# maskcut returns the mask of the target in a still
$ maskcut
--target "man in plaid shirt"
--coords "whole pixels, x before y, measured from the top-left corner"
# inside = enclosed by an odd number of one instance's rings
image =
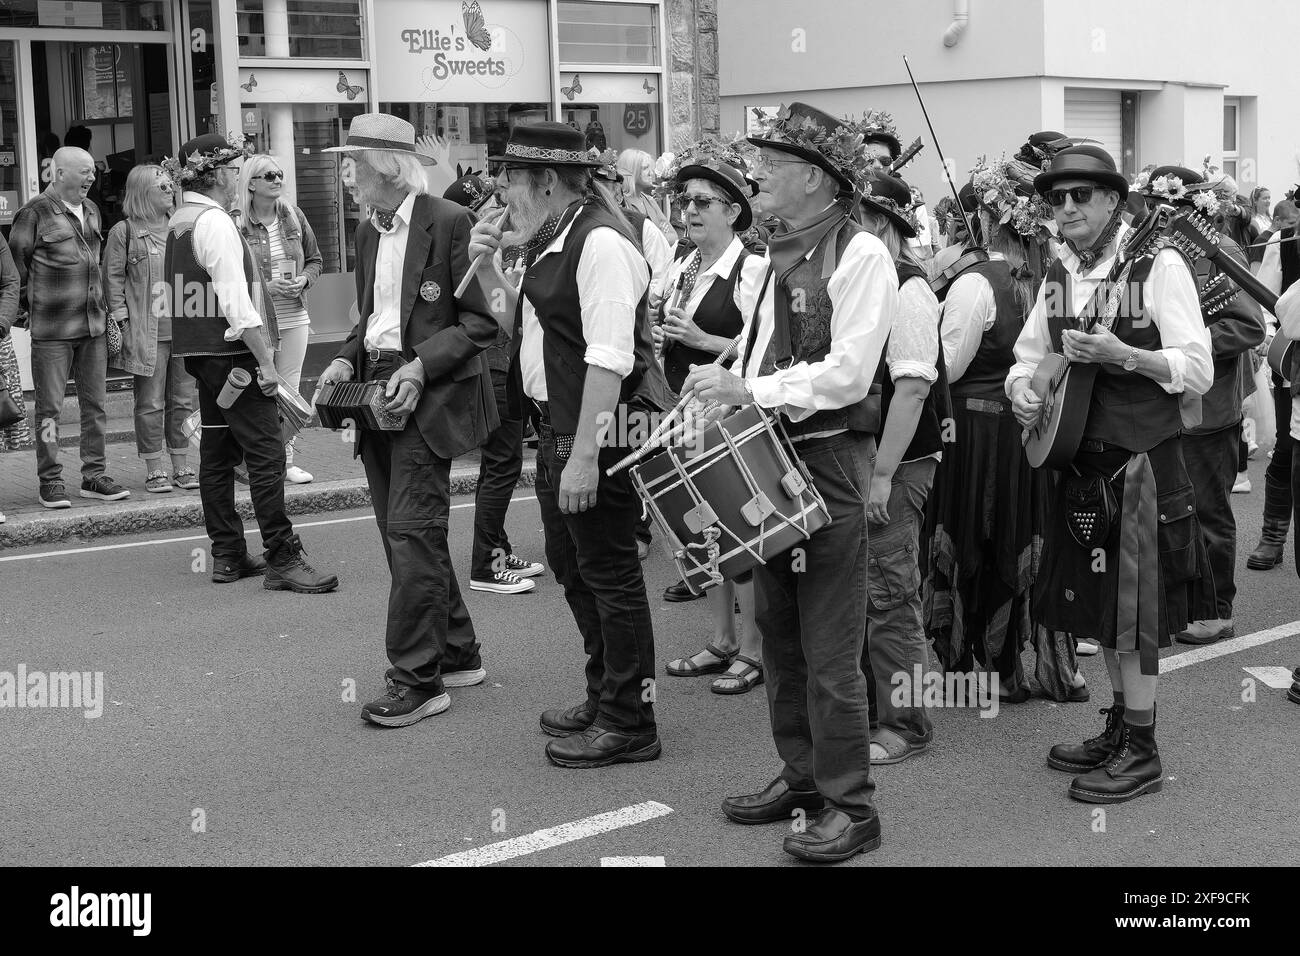
[[[47,190],[24,205],[15,216],[9,242],[23,285],[20,301],[28,313],[32,347],[39,499],[46,508],[70,508],[58,455],[58,424],[65,388],[71,372],[75,377],[81,421],[82,479],[79,496],[116,502],[131,494],[105,474],[105,410],[107,353],[106,316],[100,267],[101,223],[99,210],[87,197],[96,175],[92,155],[79,148],[63,147],[53,155],[53,180]]]

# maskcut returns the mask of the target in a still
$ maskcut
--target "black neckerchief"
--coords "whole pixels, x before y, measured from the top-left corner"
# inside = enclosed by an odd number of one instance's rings
[[[1066,244],[1079,259],[1081,267],[1081,274],[1090,271],[1104,255],[1111,243],[1122,221],[1122,206],[1117,204],[1112,216],[1096,241],[1087,250],[1080,250],[1073,241],[1067,237],[1063,237]]]

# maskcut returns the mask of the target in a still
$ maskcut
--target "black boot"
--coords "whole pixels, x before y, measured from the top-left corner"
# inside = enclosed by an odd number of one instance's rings
[[[1077,745],[1056,745],[1051,748],[1047,760],[1048,766],[1065,772],[1078,773],[1102,767],[1121,744],[1124,705],[1116,704],[1109,708],[1100,709],[1099,713],[1106,715],[1105,728],[1100,735],[1088,739]]]
[[[1143,794],[1159,792],[1163,785],[1161,764],[1154,736],[1154,723],[1149,726],[1136,726],[1125,722],[1122,726],[1122,743],[1107,764],[1073,780],[1068,795],[1077,800],[1090,803],[1116,803],[1125,802]]]
[[[1256,570],[1269,570],[1281,564],[1291,517],[1289,488],[1284,488],[1266,472],[1265,481],[1265,496],[1261,537],[1259,544],[1247,559],[1247,567]]]
[[[267,552],[267,569],[263,587],[269,590],[290,590],[300,593],[315,594],[328,592],[338,588],[337,576],[319,573],[303,560],[304,550],[296,533],[278,547]]]

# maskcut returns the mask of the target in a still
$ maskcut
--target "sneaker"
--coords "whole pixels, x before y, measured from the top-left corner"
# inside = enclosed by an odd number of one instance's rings
[[[1237,478],[1232,488],[1232,494],[1246,494],[1251,492],[1252,486],[1250,479],[1246,473],[1240,473]]]
[[[362,717],[378,725],[389,727],[401,727],[413,724],[424,718],[446,711],[451,706],[451,698],[446,692],[436,695],[403,684],[391,683],[383,696],[365,705],[362,709]]]
[[[66,492],[65,484],[61,481],[54,481],[39,484],[39,500],[44,507],[53,509],[71,508],[71,502]]]
[[[296,466],[288,466],[285,475],[285,480],[290,483],[297,484],[303,484],[310,483],[314,480],[313,475]]]
[[[540,563],[526,561],[510,553],[505,560],[505,569],[520,578],[529,578],[541,575],[545,572],[545,566]]]
[[[509,571],[500,571],[494,573],[491,579],[483,580],[471,578],[470,586],[472,590],[485,591],[506,594],[514,594],[532,592],[535,588],[535,583],[530,580],[524,580],[514,573]]]
[[[1092,656],[1098,654],[1100,650],[1100,646],[1098,642],[1093,640],[1080,638],[1076,640],[1076,656]]]
[[[104,473],[94,478],[83,480],[79,494],[84,498],[92,498],[107,501],[115,501],[124,499],[130,496],[130,491],[119,485]]]
[[[444,686],[448,688],[456,688],[474,686],[482,683],[486,677],[486,669],[480,666],[475,668],[452,670],[443,670],[441,674]]]

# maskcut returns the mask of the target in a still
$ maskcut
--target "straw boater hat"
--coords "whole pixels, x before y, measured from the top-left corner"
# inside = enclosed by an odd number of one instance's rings
[[[424,165],[437,165],[433,157],[420,154],[415,147],[415,130],[411,124],[399,118],[384,113],[364,113],[354,117],[350,126],[344,146],[324,148],[322,152],[348,153],[363,150],[382,150],[397,153],[405,153],[415,157]]]
[[[866,210],[885,215],[907,238],[915,238],[918,232],[918,222],[912,210],[912,198],[910,188],[906,182],[897,177],[879,173],[867,182],[868,190],[859,200]]]
[[[1117,170],[1113,159],[1108,152],[1099,146],[1084,144],[1065,148],[1053,156],[1047,169],[1034,178],[1034,189],[1043,196],[1058,182],[1066,180],[1084,180],[1115,190],[1123,201],[1129,193],[1129,183]]]
[[[510,165],[545,166],[579,166],[593,169],[601,165],[600,159],[593,157],[586,147],[584,133],[565,124],[548,121],[529,125],[517,125],[511,132],[509,141],[503,154],[489,157],[490,162]]]
[[[759,120],[763,127],[763,136],[748,137],[748,142],[758,147],[765,147],[788,153],[827,172],[845,189],[859,188],[869,164],[866,158],[861,132],[847,121],[837,119],[825,112],[800,102],[793,102],[788,107],[783,105],[773,118],[759,110]]]

